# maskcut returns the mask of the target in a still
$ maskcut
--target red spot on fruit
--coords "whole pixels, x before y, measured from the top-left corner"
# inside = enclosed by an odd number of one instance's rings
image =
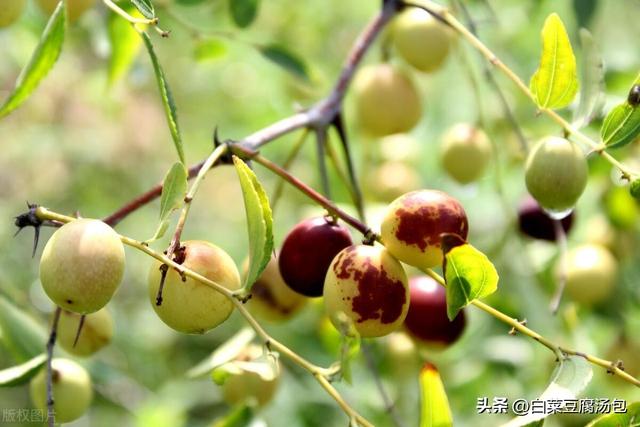
[[[466,239],[468,232],[468,222],[463,207],[457,201],[446,194],[439,191],[428,190],[411,193],[401,201],[403,206],[397,209],[395,214],[398,220],[398,224],[395,234],[397,239],[409,245],[414,245],[424,252],[428,246],[440,246],[440,234],[445,233],[454,233]]]

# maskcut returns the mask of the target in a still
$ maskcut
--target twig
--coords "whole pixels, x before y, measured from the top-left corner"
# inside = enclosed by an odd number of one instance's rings
[[[328,174],[326,162],[327,127],[322,127],[317,129],[316,130],[316,145],[318,168],[320,176],[321,186],[324,195],[329,199],[331,199],[331,191]]]
[[[304,129],[300,136],[296,141],[289,154],[282,165],[283,170],[289,170],[293,163],[297,157],[308,135],[309,131],[308,129]],[[282,195],[283,190],[285,181],[281,179],[278,180],[272,195],[271,200],[271,206],[272,212],[275,212],[277,206]]]
[[[47,422],[49,427],[53,427],[55,423],[54,396],[53,395],[53,372],[52,365],[53,355],[57,334],[58,325],[61,313],[61,307],[56,307],[49,337],[46,347],[47,356],[46,365],[46,387],[47,409]]]

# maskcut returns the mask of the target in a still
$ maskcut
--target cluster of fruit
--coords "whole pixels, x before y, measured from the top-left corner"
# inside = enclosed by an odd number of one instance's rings
[[[0,0],[0,28],[6,27],[17,21],[23,13],[27,4],[27,0]],[[89,9],[94,6],[97,0],[67,0],[67,19],[72,23],[76,21]],[[60,1],[58,0],[36,0],[37,5],[46,15],[51,15]]]

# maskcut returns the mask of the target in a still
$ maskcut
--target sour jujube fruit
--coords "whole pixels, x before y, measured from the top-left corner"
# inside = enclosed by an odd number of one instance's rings
[[[64,310],[62,310],[59,320],[57,331],[57,341],[65,351],[76,356],[90,356],[105,346],[111,341],[113,334],[113,320],[108,310],[104,308],[96,312],[86,315],[76,343],[74,344],[80,323],[82,315]]]
[[[44,290],[56,305],[69,311],[84,314],[96,312],[107,304],[120,284],[124,273],[125,257],[123,245],[117,233],[109,226],[102,221],[91,219],[77,219],[64,225],[56,231],[45,245],[40,262],[40,279]]]
[[[233,304],[226,296],[209,286],[190,277],[183,279],[179,273],[172,268],[168,269],[162,293],[162,303],[158,307],[156,300],[161,279],[161,261],[155,261],[150,268],[148,280],[148,295],[154,309],[163,322],[172,328],[180,332],[192,334],[201,334],[219,325],[229,317],[233,310]],[[238,290],[241,285],[239,273],[232,259],[227,253],[217,246],[205,241],[185,241],[184,246],[184,257],[183,266],[230,290]]]
[[[363,130],[373,136],[383,136],[410,131],[417,124],[422,114],[422,109],[419,95],[417,89],[409,76],[401,70],[390,64],[378,64],[364,67],[356,74],[353,85],[355,97],[357,117]]]
[[[462,309],[452,321],[449,320],[447,313],[446,290],[433,279],[427,276],[420,276],[409,279],[410,293],[410,306],[404,325],[411,335],[422,342],[447,346],[455,342],[463,333],[466,323],[465,313]]]
[[[468,234],[468,223],[465,211],[460,203],[455,199],[443,192],[435,190],[418,190],[404,195],[393,201],[388,207],[381,226],[381,234],[383,242],[391,254],[402,262],[421,268],[431,268],[441,264],[443,259],[441,239],[441,234],[446,233],[456,234],[465,241]]]
[[[242,369],[237,372],[232,373],[224,382],[222,386],[222,392],[224,401],[230,405],[251,404],[255,403],[259,406],[263,406],[273,399],[277,391],[279,382],[279,372],[280,366],[274,378],[267,379],[256,372],[250,370]],[[261,356],[263,352],[261,347],[254,345],[250,345],[240,353],[234,362],[248,362]]]
[[[616,284],[618,269],[618,263],[612,254],[604,247],[594,244],[584,244],[568,251],[566,258],[566,291],[572,300],[585,305],[594,305],[607,299],[611,294]],[[560,261],[556,267],[556,274],[559,281],[562,273],[562,265]]]
[[[287,285],[297,293],[310,297],[317,297],[322,295],[325,277],[330,264],[338,252],[352,244],[350,233],[346,228],[333,221],[323,217],[315,217],[303,221],[296,225],[285,238],[278,259],[278,263],[281,275]]]
[[[491,145],[487,136],[482,130],[466,123],[459,123],[450,128],[444,136],[443,143],[441,147],[441,156],[443,168],[453,179],[461,184],[468,184],[477,180],[483,175],[491,159]]]
[[[377,337],[386,335],[398,329],[405,319],[409,306],[409,292],[406,274],[401,264],[382,246],[355,245],[342,250],[334,259],[326,276],[324,287],[324,301],[326,310],[335,327],[340,330],[340,313],[344,313],[362,337]]]
[[[518,223],[520,231],[531,238],[550,241],[556,241],[556,227],[554,224],[554,219],[550,217],[532,197],[527,197],[520,205],[518,209]],[[570,214],[560,220],[561,226],[565,234],[569,232],[573,223],[574,214],[573,210]]]
[[[81,417],[87,410],[93,398],[92,382],[88,373],[82,366],[73,361],[68,359],[57,358],[52,360],[52,379],[55,419],[56,423],[68,423]],[[32,401],[35,407],[46,412],[47,408],[46,383],[46,368],[43,367],[31,381],[30,386],[30,393]]]

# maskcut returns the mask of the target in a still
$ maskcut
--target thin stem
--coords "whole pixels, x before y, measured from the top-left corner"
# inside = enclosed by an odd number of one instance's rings
[[[373,427],[373,425],[360,415],[346,402],[335,388],[326,380],[331,371],[315,365],[300,356],[288,347],[270,336],[236,296],[235,292],[177,263],[165,255],[155,251],[143,243],[120,234],[121,241],[125,244],[145,253],[166,265],[177,270],[180,274],[193,279],[221,293],[233,303],[236,308],[267,346],[277,351],[311,373],[314,377],[350,418],[356,419],[360,425],[367,427]],[[41,220],[53,220],[65,223],[75,220],[75,218],[53,212],[43,207],[37,207],[36,216]],[[55,340],[55,330],[52,329],[53,342]]]
[[[282,166],[283,170],[289,170],[293,163],[297,157],[309,133],[309,128],[304,129],[300,136],[296,141],[289,154],[285,160]],[[283,192],[285,180],[279,179],[273,192],[271,199],[271,204],[272,212],[274,212],[278,204]]]
[[[555,234],[558,247],[560,267],[560,274],[557,280],[556,289],[550,303],[550,311],[555,315],[559,308],[567,281],[567,238],[561,220],[557,220],[553,220]]]
[[[55,415],[53,389],[53,370],[52,365],[53,355],[57,334],[57,330],[62,308],[58,307],[55,310],[52,324],[49,338],[47,342],[46,350],[47,354],[46,367],[46,387],[47,409],[47,422],[49,427],[53,427],[55,423]]]
[[[318,166],[323,194],[329,199],[331,199],[331,192],[326,162],[327,127],[323,127],[316,130],[316,146]]]
[[[364,203],[362,193],[355,169],[350,147],[347,131],[344,125],[342,113],[338,113],[334,119],[333,124],[339,137],[343,150],[347,168],[349,180],[352,190],[353,198],[359,217],[362,222],[366,222],[366,219],[364,207]]]
[[[326,146],[326,151],[329,158],[339,178],[343,184],[347,189],[355,205],[356,203],[357,197],[354,190],[353,185],[350,181],[346,173],[341,166],[339,161],[338,156],[335,150],[329,141]],[[361,214],[359,214],[361,222],[362,220]]]
[[[149,19],[147,18],[137,18],[132,16],[122,9],[116,4],[111,0],[102,0],[104,4],[114,12],[132,24],[137,24],[156,25],[158,21],[158,18]]]

